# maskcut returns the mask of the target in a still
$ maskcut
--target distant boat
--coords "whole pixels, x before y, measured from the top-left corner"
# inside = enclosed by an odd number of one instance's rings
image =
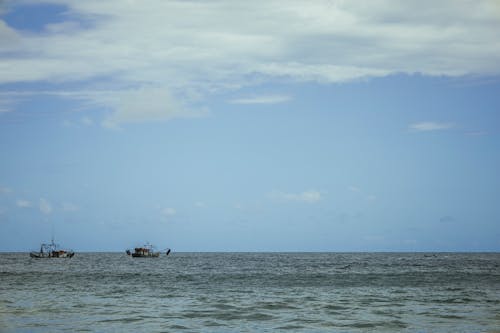
[[[60,249],[58,244],[55,243],[53,239],[52,238],[51,243],[47,244],[42,244],[39,252],[30,252],[30,257],[33,258],[69,258],[73,257],[75,253],[73,251],[69,250]]]
[[[146,244],[141,247],[138,247],[134,248],[134,252],[131,252],[131,251],[127,249],[126,251],[127,255],[134,257],[158,257],[160,256],[160,252],[155,250],[154,248],[155,247],[150,244]],[[167,255],[171,252],[170,249],[166,249],[166,255]]]

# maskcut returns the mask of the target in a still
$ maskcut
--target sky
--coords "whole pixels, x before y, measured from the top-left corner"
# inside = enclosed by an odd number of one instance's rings
[[[482,0],[402,1],[382,0],[250,1],[126,1],[0,0],[0,251],[30,251],[53,237],[64,247],[79,251],[119,251],[149,242],[164,250],[183,251],[500,251],[500,2]]]

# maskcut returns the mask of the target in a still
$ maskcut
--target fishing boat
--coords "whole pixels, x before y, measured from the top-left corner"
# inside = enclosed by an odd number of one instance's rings
[[[33,258],[70,258],[74,256],[74,252],[70,250],[65,250],[60,248],[58,244],[55,243],[53,239],[52,238],[51,243],[47,244],[41,244],[40,251],[38,252],[30,252],[30,257]]]
[[[142,246],[134,248],[134,252],[131,252],[133,251],[127,249],[126,251],[127,255],[134,257],[138,257],[142,258],[147,257],[151,258],[160,256],[160,252],[155,250],[154,246],[150,244],[146,244]],[[166,249],[166,255],[170,254],[170,249]]]

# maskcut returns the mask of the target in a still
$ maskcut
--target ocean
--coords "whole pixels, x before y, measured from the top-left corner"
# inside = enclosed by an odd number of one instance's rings
[[[123,253],[77,253],[72,259],[31,259],[27,253],[0,253],[0,332],[420,332],[500,332],[500,253],[175,253],[157,258],[132,258]]]

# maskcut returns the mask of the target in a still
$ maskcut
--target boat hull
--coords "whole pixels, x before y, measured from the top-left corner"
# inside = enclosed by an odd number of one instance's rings
[[[30,255],[31,258],[71,258],[74,256],[74,252],[67,252],[63,253],[55,252],[51,253],[31,252]]]
[[[132,253],[131,256],[135,258],[154,258],[159,257],[160,253],[154,253],[144,254]]]

